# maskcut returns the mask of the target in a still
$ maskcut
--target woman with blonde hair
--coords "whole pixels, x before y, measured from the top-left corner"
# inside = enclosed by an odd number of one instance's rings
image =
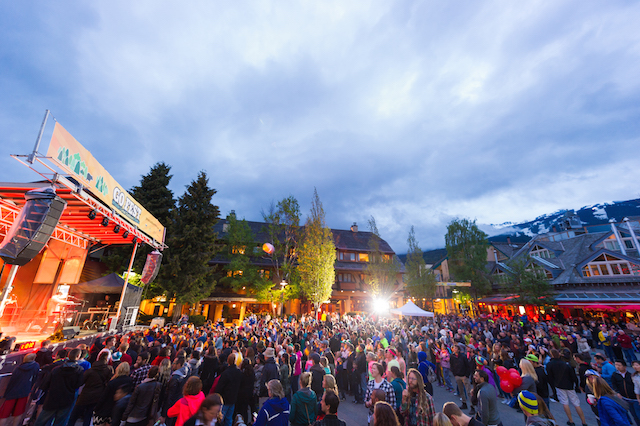
[[[519,366],[522,372],[521,376],[522,382],[518,387],[513,390],[513,395],[518,395],[521,391],[526,390],[534,394],[537,394],[537,390],[536,383],[538,380],[538,376],[533,366],[529,360],[522,358],[520,361]]]
[[[591,376],[590,381],[594,395],[598,403],[596,403],[601,424],[601,426],[631,426],[631,422],[628,413],[628,406],[626,402],[621,399],[601,377]]]
[[[339,395],[338,388],[336,382],[336,380],[334,376],[330,374],[325,374],[323,377],[323,387],[324,391],[330,390],[334,391],[337,395]]]
[[[272,379],[267,383],[267,387],[269,398],[264,402],[253,426],[269,426],[288,425],[290,409],[288,401],[285,397],[284,390],[278,379]]]
[[[93,415],[93,425],[98,426],[111,423],[111,417],[114,405],[115,405],[114,397],[116,390],[124,386],[131,392],[133,389],[133,381],[130,376],[130,368],[129,364],[125,362],[121,362],[116,369],[114,375],[108,383],[102,398],[94,410]]]
[[[444,414],[440,412],[434,416],[433,422],[433,426],[452,426],[452,423],[448,417]]]
[[[303,372],[300,376],[299,381],[299,389],[293,396],[290,411],[290,421],[292,426],[306,426],[314,423],[317,413],[317,400],[315,392],[311,388],[311,373],[307,372]]]

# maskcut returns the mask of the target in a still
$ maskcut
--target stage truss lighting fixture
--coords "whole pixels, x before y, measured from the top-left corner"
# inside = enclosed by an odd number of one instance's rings
[[[96,217],[96,212],[97,211],[93,210],[89,212],[88,217],[90,220],[94,220]]]
[[[102,226],[107,227],[109,223],[109,218],[107,217],[103,217],[101,224]]]
[[[125,230],[123,234],[123,238],[127,239],[126,238],[129,236],[129,231],[127,231]]]
[[[120,225],[116,224],[113,229],[113,232],[117,234],[119,233],[121,228]]]

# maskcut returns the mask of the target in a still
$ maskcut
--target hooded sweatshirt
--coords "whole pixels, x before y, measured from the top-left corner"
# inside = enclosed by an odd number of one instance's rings
[[[29,396],[29,394],[37,376],[40,370],[40,366],[36,361],[32,361],[21,364],[13,372],[4,396],[7,399],[17,399]]]
[[[305,425],[313,424],[316,418],[317,405],[316,394],[309,388],[303,388],[295,393],[292,399],[290,414],[291,425],[295,426],[298,425]]]
[[[253,426],[288,426],[289,420],[290,407],[286,398],[281,398],[273,397],[266,400],[263,405]]]
[[[47,395],[44,402],[43,408],[49,411],[53,411],[71,407],[74,403],[77,389],[81,386],[84,372],[82,368],[77,362],[66,360],[58,367],[54,369],[48,377],[43,380],[42,389],[47,391]]]
[[[177,417],[176,426],[181,426],[191,417],[196,413],[205,397],[202,391],[196,395],[188,395],[183,397],[175,403],[172,407],[168,409],[167,414],[170,417]]]

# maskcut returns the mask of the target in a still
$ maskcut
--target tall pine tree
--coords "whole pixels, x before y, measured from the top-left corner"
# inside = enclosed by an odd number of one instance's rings
[[[209,187],[208,178],[205,172],[201,171],[196,179],[188,186],[186,191],[178,200],[177,206],[172,216],[172,232],[167,241],[169,247],[166,272],[159,283],[162,287],[167,297],[175,299],[174,318],[179,317],[183,303],[194,304],[211,293],[215,286],[214,271],[209,265],[209,261],[213,259],[217,251],[216,240],[216,235],[213,228],[219,217],[219,208],[211,202],[216,190]]]
[[[435,295],[436,285],[436,278],[430,269],[427,269],[426,264],[423,257],[423,253],[419,246],[415,234],[414,226],[411,226],[407,241],[408,245],[408,249],[406,261],[406,270],[405,274],[406,288],[410,295],[419,299],[427,299],[432,300]]]
[[[324,210],[315,187],[310,215],[307,219],[304,230],[302,243],[299,250],[298,261],[298,269],[301,281],[300,286],[303,293],[316,309],[324,302],[330,298],[335,280],[335,271],[334,266],[336,255],[336,250],[331,230],[326,226]]]

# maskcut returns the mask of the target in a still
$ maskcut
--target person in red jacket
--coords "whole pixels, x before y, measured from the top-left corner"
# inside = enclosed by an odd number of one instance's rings
[[[617,342],[619,343],[623,353],[628,365],[631,365],[636,359],[631,339],[629,335],[628,336],[622,328],[618,330]]]
[[[202,391],[202,381],[197,376],[193,376],[188,379],[183,388],[183,397],[167,410],[168,417],[177,417],[176,426],[183,426],[186,421],[196,414],[205,397]]]

